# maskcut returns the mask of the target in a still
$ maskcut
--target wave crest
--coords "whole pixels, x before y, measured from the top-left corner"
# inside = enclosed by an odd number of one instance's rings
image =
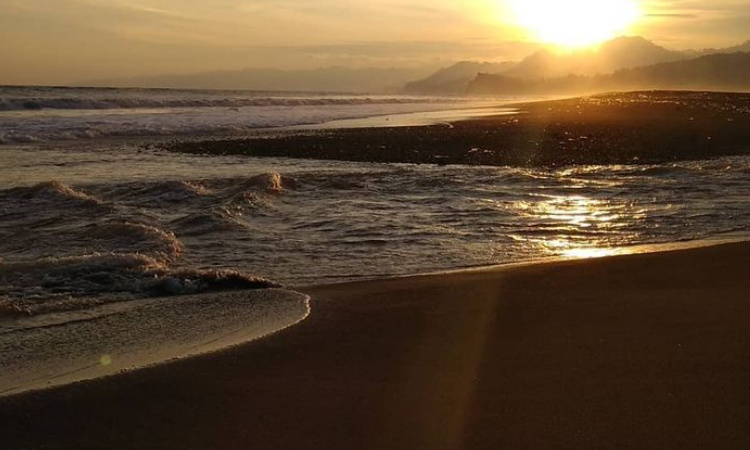
[[[149,256],[138,254],[93,254],[82,256],[40,259],[32,262],[10,263],[0,262],[0,275],[7,282],[0,290],[0,318],[31,315],[84,308],[103,303],[150,296],[181,295],[228,290],[262,289],[282,287],[278,283],[234,270],[171,269],[165,262]]]
[[[40,183],[31,187],[22,187],[9,189],[0,194],[0,198],[5,197],[15,198],[19,200],[41,200],[70,203],[74,203],[87,206],[101,206],[104,202],[84,192],[56,180],[46,182]]]
[[[144,108],[149,109],[180,108],[227,108],[264,107],[325,106],[362,105],[425,103],[435,103],[434,99],[403,98],[393,97],[380,98],[366,97],[342,97],[320,98],[286,97],[226,98],[194,99],[125,98],[104,98],[98,99],[79,97],[58,97],[56,98],[36,98],[0,99],[0,111],[32,111],[52,109],[61,110],[95,110]]]
[[[142,253],[146,253],[166,261],[177,261],[182,251],[182,245],[173,232],[147,225],[126,222],[122,223],[113,222],[93,226],[85,230],[87,237],[95,239],[104,246],[109,247],[113,253],[124,251]]]

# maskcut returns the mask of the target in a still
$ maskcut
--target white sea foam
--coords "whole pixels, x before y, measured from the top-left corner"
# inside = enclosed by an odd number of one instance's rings
[[[213,206],[214,213],[203,214],[204,207],[216,199],[214,193],[199,182],[134,183],[127,186],[112,186],[100,192],[107,197],[107,202],[58,181],[0,191],[0,223],[9,232],[0,242],[0,250],[5,256],[0,262],[0,274],[4,282],[0,287],[0,319],[84,308],[94,304],[158,295],[178,295],[221,290],[273,287],[274,283],[235,270],[203,268],[179,264],[185,246],[170,227],[182,234],[194,237],[204,233],[228,233],[241,230],[244,225],[234,216],[241,211],[251,211],[243,206],[253,192],[275,194],[282,190],[282,177],[276,173],[248,178],[224,187],[235,194],[224,192],[227,207]],[[142,211],[142,207],[196,211],[188,214],[177,212],[179,219],[163,222]],[[217,226],[224,221],[227,227]],[[235,200],[231,196],[243,194]]]
[[[27,326],[12,329],[0,327],[0,396],[31,390],[51,387],[109,375],[174,359],[210,352],[259,338],[293,325],[309,315],[308,296],[284,290],[262,290],[152,299],[101,306],[76,314],[51,314],[28,321]]]
[[[42,98],[0,99],[0,111],[78,110],[91,110],[154,109],[158,110],[171,109],[200,108],[237,108],[278,106],[289,107],[312,106],[323,107],[327,106],[350,105],[426,104],[435,103],[437,99],[414,97],[327,96],[329,97],[305,97],[225,98],[220,97],[204,99],[200,98],[189,99],[163,98],[94,98],[76,97]],[[439,103],[448,103],[447,99],[440,99]]]
[[[326,123],[330,121],[417,112],[449,110],[496,105],[485,101],[454,98],[439,98],[396,96],[322,95],[278,93],[274,94],[250,92],[156,90],[130,89],[28,88],[0,87],[0,144],[87,140],[105,137],[114,138],[139,138],[172,136],[221,136],[244,135],[261,128],[272,128]]]
[[[747,176],[750,160],[744,157],[653,166],[612,166],[549,170],[518,168],[408,166],[320,162],[274,162],[283,172],[256,173],[260,160],[210,158],[185,155],[133,153],[145,171],[126,161],[91,180],[99,161],[68,167],[36,165],[35,175],[42,176],[44,169],[72,179],[79,172],[86,184],[43,183],[0,191],[0,250],[6,282],[0,291],[9,314],[20,309],[35,312],[83,307],[93,298],[110,301],[168,293],[190,293],[198,283],[204,283],[218,269],[262,276],[292,285],[511,262],[584,252],[588,249],[700,239],[736,232],[748,232],[750,187]],[[78,153],[55,153],[57,158],[81,161]]]

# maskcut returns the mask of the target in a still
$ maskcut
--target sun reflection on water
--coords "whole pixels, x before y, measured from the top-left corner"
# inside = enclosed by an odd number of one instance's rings
[[[580,259],[584,259],[599,258],[620,254],[624,253],[620,250],[612,248],[572,248],[563,251],[563,256],[568,257]]]
[[[618,245],[626,245],[635,241],[637,236],[625,235],[618,231],[632,226],[633,222],[645,218],[643,211],[630,211],[627,205],[580,195],[555,195],[553,196],[543,196],[541,200],[518,202],[513,206],[545,232],[536,236],[533,229],[528,230],[527,234],[519,239],[534,245],[551,255],[573,258],[596,258],[625,253]],[[549,232],[557,232],[552,237]]]

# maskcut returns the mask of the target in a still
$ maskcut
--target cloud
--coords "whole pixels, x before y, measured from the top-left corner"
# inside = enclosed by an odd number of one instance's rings
[[[409,65],[465,59],[488,60],[519,59],[537,48],[534,42],[517,42],[526,36],[508,13],[503,0],[371,0],[367,2],[350,0],[0,0],[0,83],[9,80],[36,80],[109,77],[125,74],[171,73],[252,67],[308,68],[329,65]],[[693,48],[729,46],[748,39],[748,0],[641,0],[646,16],[633,32],[672,48]]]

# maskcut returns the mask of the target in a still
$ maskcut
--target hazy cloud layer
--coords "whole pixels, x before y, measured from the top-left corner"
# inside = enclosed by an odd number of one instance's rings
[[[513,22],[501,0],[373,0],[366,2],[355,0],[58,0],[0,0],[0,83],[66,83],[98,78],[253,67],[306,68],[336,65],[373,66],[405,66],[445,64],[462,59],[501,61],[520,58],[537,47]],[[665,46],[676,48],[698,48],[734,45],[750,37],[745,30],[750,18],[750,0],[643,0],[646,15],[634,31]]]

